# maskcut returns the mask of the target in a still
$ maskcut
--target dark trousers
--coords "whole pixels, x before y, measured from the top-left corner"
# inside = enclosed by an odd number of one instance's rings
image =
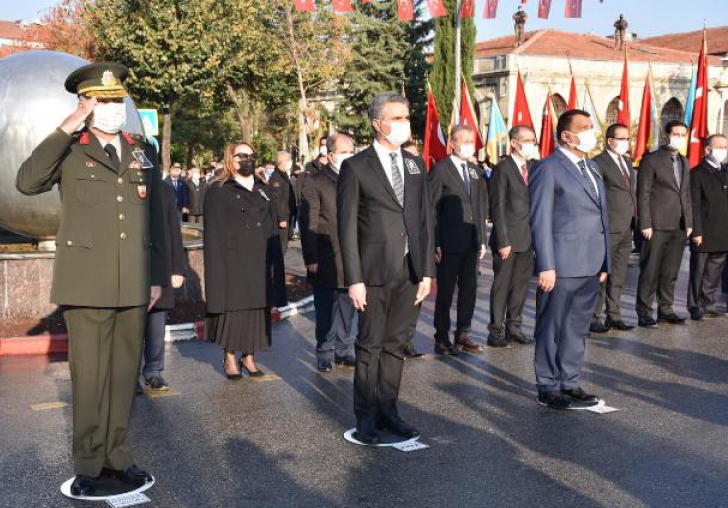
[[[605,313],[605,299],[606,301],[606,316],[612,321],[618,321],[622,320],[620,306],[623,289],[627,275],[629,264],[629,260],[632,248],[633,235],[631,229],[620,233],[610,233],[610,242],[612,261],[612,272],[604,283],[600,284],[597,302],[594,313],[593,321],[601,323],[604,319]]]
[[[535,262],[533,248],[523,252],[511,252],[507,259],[502,259],[496,250],[493,254],[493,262],[494,278],[490,296],[490,317],[489,332],[495,335],[502,335],[505,328],[505,335],[514,337],[521,335],[522,315],[528,291],[528,285],[534,269]]]
[[[408,335],[418,317],[419,309],[415,304],[418,284],[413,280],[406,260],[400,276],[383,286],[367,286],[366,305],[365,311],[359,314],[359,330],[355,346],[356,350],[356,365],[354,377],[354,409],[358,420],[376,417],[377,413],[396,414],[396,403],[398,398],[404,360],[402,347],[408,339]]]
[[[457,317],[455,335],[455,340],[469,333],[474,312],[477,289],[477,283],[478,251],[472,249],[464,252],[443,252],[441,260],[437,267],[437,290],[434,316],[435,340],[439,343],[449,343],[449,333],[451,325],[450,313],[455,287],[458,286]]]
[[[727,252],[705,253],[692,251],[690,259],[689,281],[687,302],[688,310],[692,313],[703,313],[714,306],[721,287],[722,277],[726,262]]]
[[[281,308],[288,304],[287,299],[285,265],[284,256],[280,249],[276,247],[270,249],[269,264],[268,270],[271,282],[268,302],[270,307],[276,307]],[[272,238],[275,242],[275,237]]]
[[[658,306],[658,316],[673,314],[675,286],[678,277],[686,239],[686,231],[679,229],[670,231],[662,230],[654,230],[651,240],[643,242],[640,263],[640,273],[638,282],[636,311],[639,317],[652,317],[654,301],[656,297]]]
[[[188,218],[188,222],[194,224],[198,224],[203,225],[204,223],[204,216],[202,215],[189,215]]]
[[[356,314],[356,310],[351,303],[347,290],[343,289],[330,288],[314,285],[313,289],[316,321],[316,352],[318,360],[326,360],[333,361],[337,358],[343,358],[354,354],[354,339],[351,335],[352,324]]]
[[[160,375],[164,369],[165,349],[165,329],[167,313],[165,310],[153,310],[148,313],[144,338],[144,355],[143,376],[147,380]]]
[[[63,311],[69,335],[69,360],[73,397],[73,453],[75,473],[94,477],[99,475],[103,467],[116,470],[124,470],[134,464],[131,448],[127,443],[127,434],[139,371],[143,337],[147,314],[145,306],[139,307],[107,308],[69,307]]]
[[[281,243],[281,250],[284,255],[287,251],[289,240],[289,231],[292,229],[289,227],[284,228],[279,228],[279,235]],[[290,221],[288,225],[290,226]]]
[[[535,331],[535,367],[536,379],[539,391],[553,391],[573,389],[579,386],[580,374],[584,361],[585,339],[589,332],[589,327],[596,302],[599,282],[597,276],[573,278],[557,278],[554,289],[548,294],[539,290],[537,294],[537,313]]]

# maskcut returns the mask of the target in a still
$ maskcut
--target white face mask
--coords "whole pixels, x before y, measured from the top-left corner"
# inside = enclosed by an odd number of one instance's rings
[[[457,154],[461,159],[466,160],[470,159],[475,153],[475,145],[470,143],[468,144],[464,144],[460,145],[459,149]]]
[[[111,102],[107,103],[99,103],[95,106],[93,114],[93,127],[103,132],[111,134],[115,134],[119,132],[126,121],[126,106],[124,103]]]
[[[625,155],[629,150],[630,146],[629,141],[625,140],[617,140],[615,145],[611,145],[614,152],[621,156]]]
[[[387,122],[390,126],[390,133],[385,136],[386,140],[393,145],[399,147],[410,139],[411,136],[410,121],[402,121],[400,122]]]
[[[321,146],[319,150],[319,155],[322,156],[326,156],[328,153],[327,147],[325,146]]]
[[[340,154],[334,154],[336,160],[332,165],[338,174],[339,171],[340,172],[343,162],[353,156],[353,154],[349,153],[342,153]]]
[[[530,160],[535,158],[536,152],[536,143],[521,143],[521,156],[526,160]]]
[[[587,130],[575,135],[579,138],[579,145],[571,145],[581,152],[588,153],[594,150],[597,144],[597,140],[594,128]]]
[[[711,154],[707,156],[713,163],[720,165],[728,159],[728,149],[712,149]]]
[[[684,151],[687,145],[687,137],[674,136],[670,136],[669,141],[669,146],[675,150],[682,152]]]

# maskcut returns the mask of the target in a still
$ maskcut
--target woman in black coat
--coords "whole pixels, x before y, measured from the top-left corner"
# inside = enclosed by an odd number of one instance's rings
[[[223,174],[209,185],[205,199],[204,212],[205,293],[207,306],[206,331],[207,339],[221,345],[225,351],[223,369],[230,380],[242,378],[234,352],[241,351],[240,365],[253,377],[263,376],[262,372],[255,366],[254,355],[256,351],[268,348],[271,344],[271,329],[269,300],[270,280],[267,269],[271,256],[279,255],[280,245],[275,212],[267,189],[254,175],[256,157],[253,148],[246,143],[228,145],[226,149]]]

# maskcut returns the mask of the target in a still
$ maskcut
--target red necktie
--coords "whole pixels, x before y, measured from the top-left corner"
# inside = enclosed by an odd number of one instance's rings
[[[525,164],[521,166],[521,174],[523,179],[526,186],[528,186],[528,172],[527,165]]]

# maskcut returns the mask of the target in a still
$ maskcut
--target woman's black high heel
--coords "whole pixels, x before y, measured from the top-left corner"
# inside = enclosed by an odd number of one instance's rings
[[[254,371],[250,371],[243,363],[243,359],[249,355],[242,355],[239,361],[239,365],[241,369],[245,369],[245,370],[248,374],[249,377],[253,378],[257,378],[262,377],[265,375],[263,371],[259,370]]]
[[[223,362],[222,369],[228,380],[239,380],[243,378],[242,374],[240,373],[232,374],[228,373],[225,367],[225,359],[223,359]]]

